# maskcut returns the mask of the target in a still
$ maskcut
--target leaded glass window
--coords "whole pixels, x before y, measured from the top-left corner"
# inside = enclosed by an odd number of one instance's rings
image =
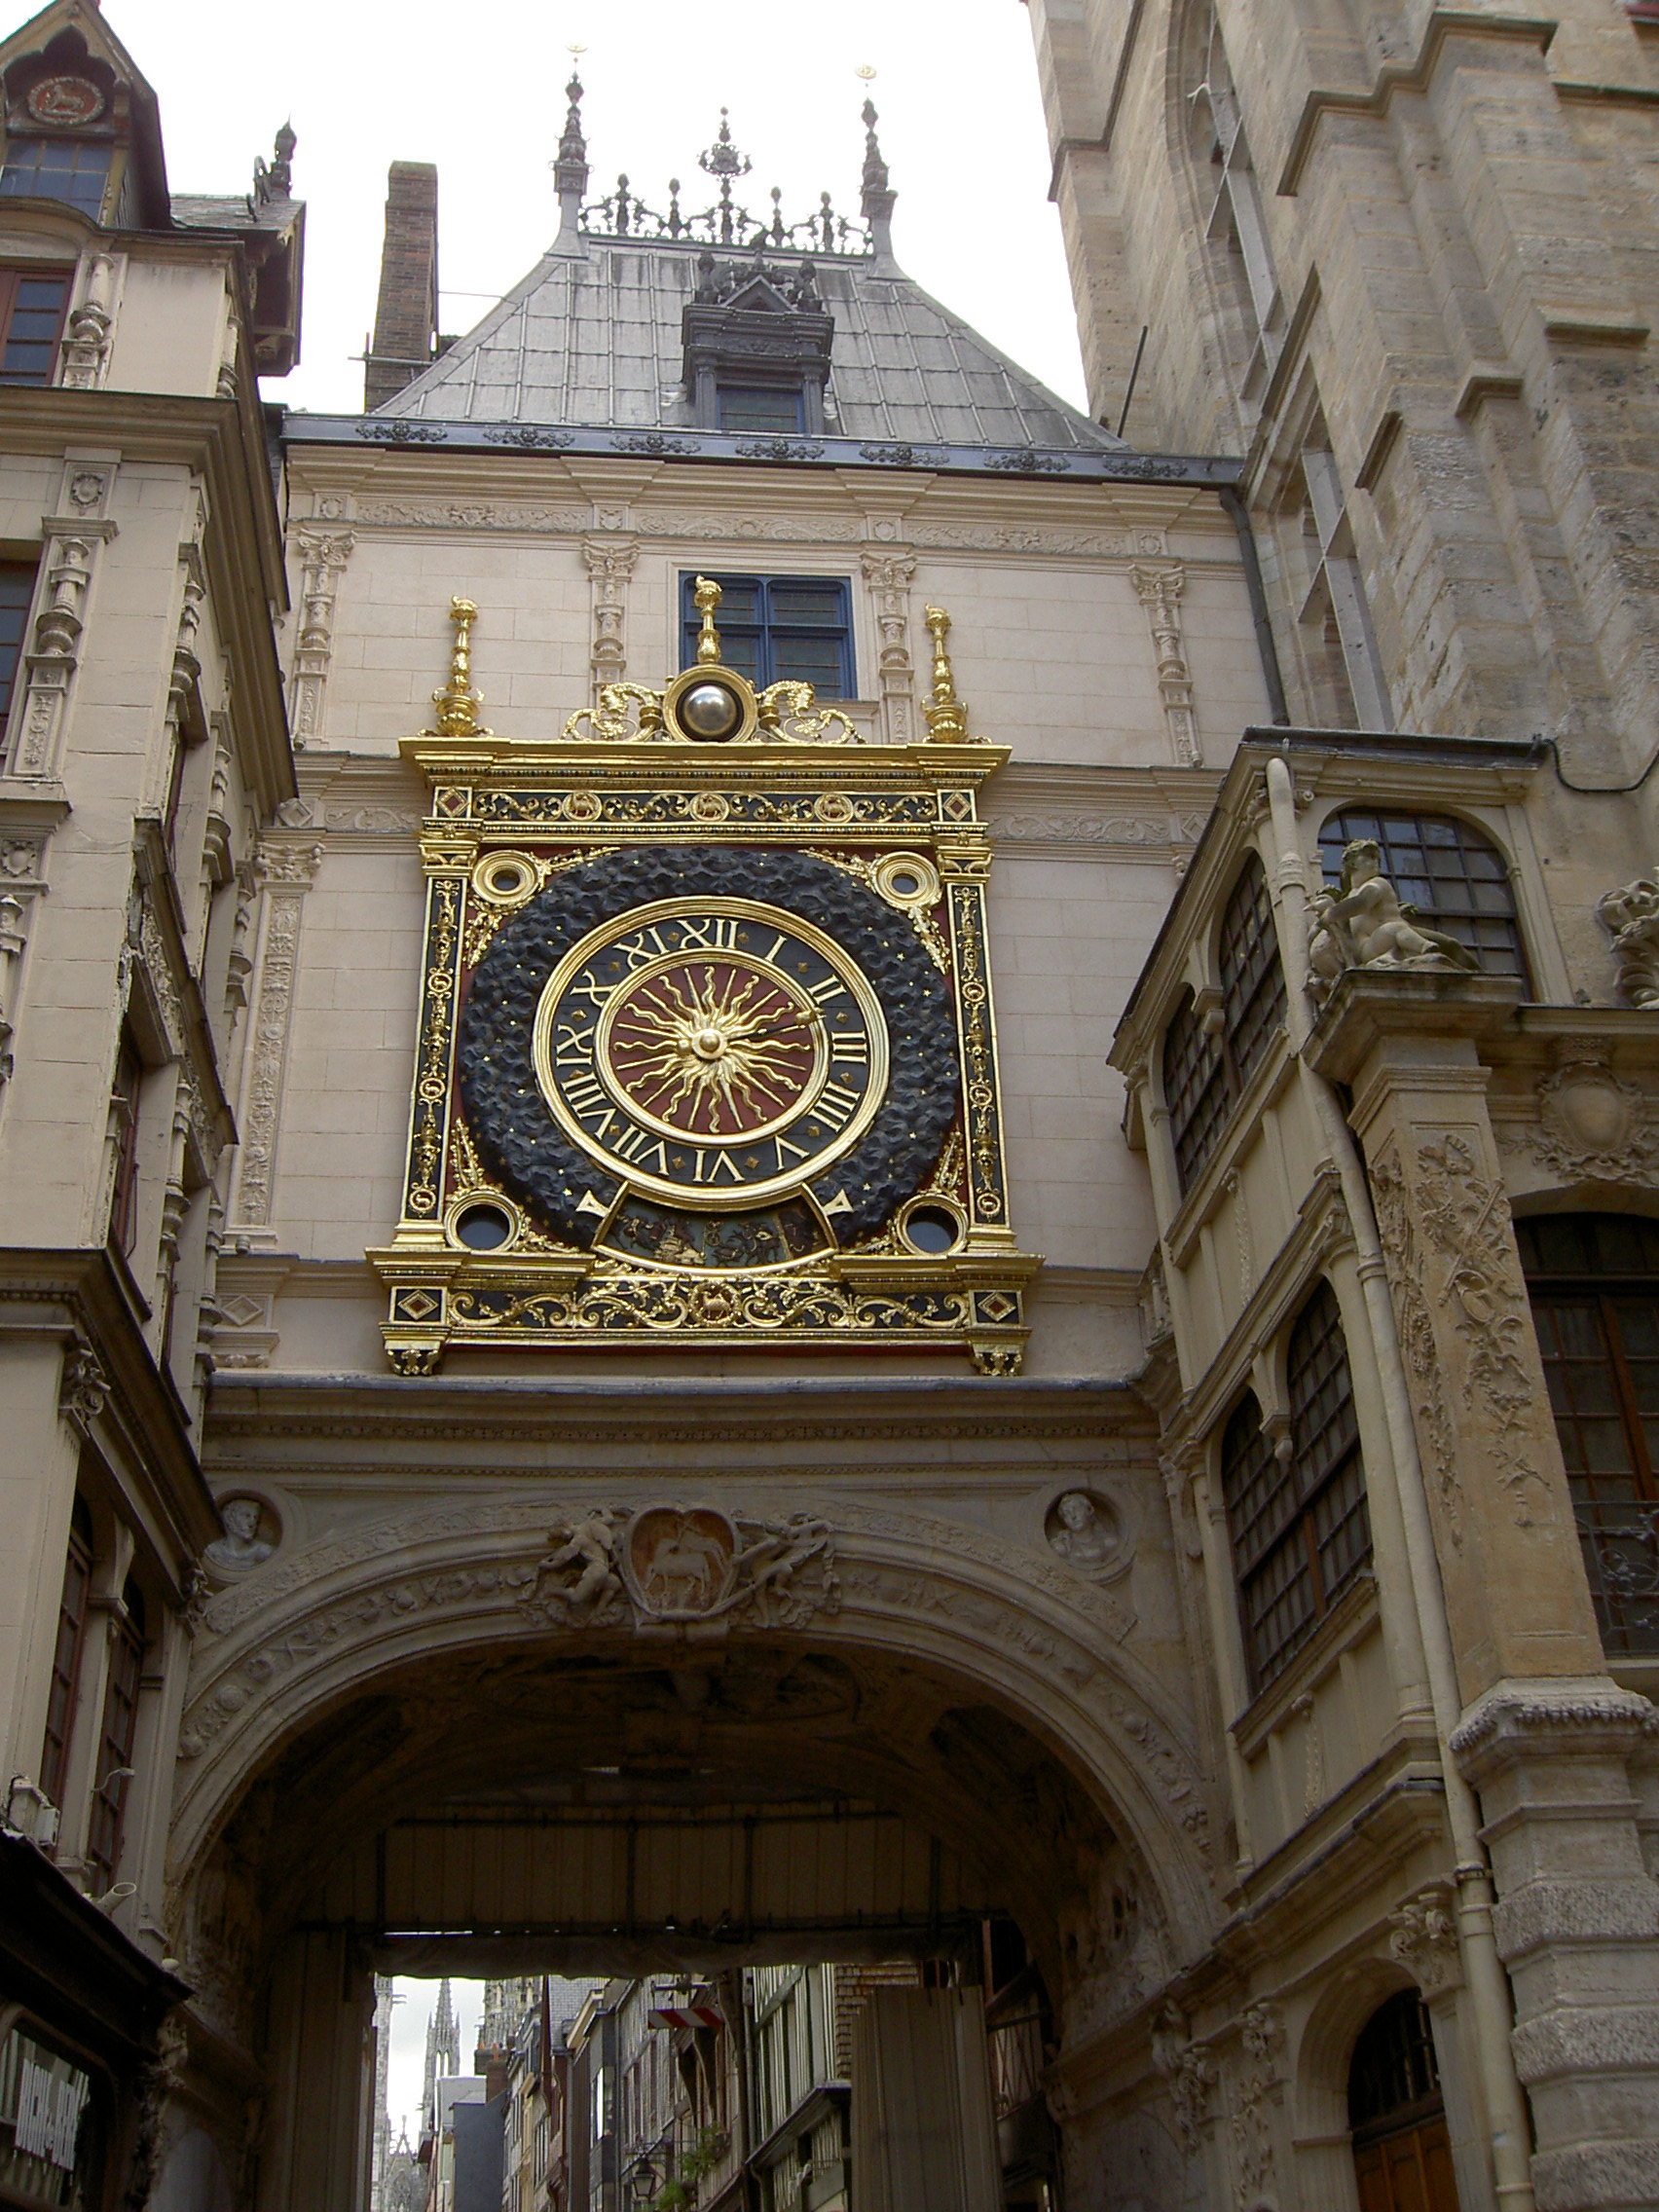
[[[1471,826],[1448,816],[1346,810],[1328,819],[1320,832],[1319,845],[1325,882],[1332,887],[1340,881],[1343,854],[1348,842],[1369,838],[1380,846],[1383,870],[1403,904],[1411,907],[1419,920],[1470,948],[1485,974],[1529,978],[1508,864],[1502,853]]]
[[[1371,1545],[1363,1468],[1345,1341],[1335,1293],[1322,1281],[1291,1329],[1287,1364],[1290,1428],[1288,1453],[1278,1453],[1263,1428],[1257,1400],[1248,1395],[1230,1419],[1222,1442],[1222,1475],[1251,1688],[1259,1692],[1280,1673],[1370,1558]]]
[[[1659,1652],[1659,1222],[1630,1215],[1578,1214],[1523,1219],[1515,1224],[1550,1400],[1570,1489],[1577,1530],[1604,1648],[1609,1656]]]

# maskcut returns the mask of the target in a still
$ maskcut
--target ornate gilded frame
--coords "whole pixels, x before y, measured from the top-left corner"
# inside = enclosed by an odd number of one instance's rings
[[[843,719],[796,697],[745,713],[741,744],[689,744],[661,719],[662,694],[634,689],[571,718],[560,742],[502,739],[479,724],[467,648],[475,608],[456,602],[458,636],[450,685],[434,695],[440,727],[402,741],[401,752],[426,778],[430,809],[417,832],[427,884],[420,1015],[401,1217],[391,1242],[367,1254],[389,1290],[383,1334],[391,1367],[405,1376],[434,1373],[449,1347],[600,1346],[965,1348],[980,1374],[1017,1374],[1028,1333],[1023,1297],[1043,1262],[1018,1248],[1011,1226],[985,910],[991,853],[977,795],[1010,750],[965,737],[966,716],[951,687],[939,615],[930,741],[900,747],[847,744]],[[700,845],[806,851],[860,879],[905,916],[951,987],[961,1095],[933,1178],[882,1233],[847,1250],[751,1271],[629,1262],[556,1241],[486,1171],[465,1122],[456,1065],[458,1015],[467,979],[501,920],[559,872],[603,852],[691,838]],[[960,1221],[955,1248],[939,1256],[910,1248],[902,1229],[909,1210],[932,1198]],[[467,1248],[454,1227],[463,1205],[496,1202],[513,1225],[509,1243],[488,1252]]]

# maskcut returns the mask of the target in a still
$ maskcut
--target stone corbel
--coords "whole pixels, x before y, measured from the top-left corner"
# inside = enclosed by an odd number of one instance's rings
[[[1201,766],[1201,752],[1193,705],[1193,679],[1185,655],[1180,608],[1186,572],[1182,563],[1136,561],[1130,568],[1131,580],[1148,617],[1156,657],[1158,678],[1174,761],[1178,766]]]
[[[631,537],[590,537],[583,540],[583,556],[590,575],[592,602],[592,639],[590,656],[593,700],[598,703],[602,687],[621,682],[626,674],[626,604],[628,587],[639,554],[639,541]]]
[[[95,1353],[88,1344],[78,1340],[66,1350],[59,1387],[59,1413],[84,1440],[89,1437],[103,1410],[111,1384]]]
[[[83,260],[75,304],[69,312],[60,352],[60,384],[64,388],[100,389],[106,381],[111,350],[111,340],[127,258],[95,250]]]
[[[1390,1915],[1389,1952],[1415,1978],[1426,2005],[1462,1986],[1463,1974],[1453,1890],[1449,1883],[1431,1883]]]
[[[1183,2151],[1189,2162],[1200,2156],[1205,2128],[1215,2118],[1215,2093],[1219,2084],[1218,2069],[1206,2044],[1191,2039],[1187,2022],[1173,2003],[1166,2004],[1152,2028],[1151,2048],[1154,2067],[1168,2087]]]
[[[879,639],[878,665],[884,736],[890,744],[908,744],[914,735],[914,672],[910,647],[910,589],[916,569],[912,550],[865,547],[861,554],[865,582],[873,599]]]
[[[332,633],[339,584],[356,541],[352,531],[305,525],[296,530],[292,543],[301,566],[298,629],[290,697],[292,733],[296,751],[317,743],[323,731],[325,687],[332,657]]]

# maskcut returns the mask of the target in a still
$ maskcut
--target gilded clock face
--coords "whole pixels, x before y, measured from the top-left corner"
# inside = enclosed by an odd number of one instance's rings
[[[608,855],[562,872],[499,927],[477,966],[460,1018],[457,1056],[464,1114],[489,1171],[554,1235],[580,1244],[706,1265],[774,1264],[875,1230],[928,1179],[960,1099],[950,989],[906,915],[844,870],[805,853],[684,846]]]
[[[885,1095],[889,1046],[880,999],[856,963],[828,934],[785,908],[739,898],[655,902],[592,932],[567,953],[544,989],[537,1014],[534,1058],[541,1092],[575,1144],[653,1197],[733,1209],[775,1198],[819,1173],[857,1143]]]

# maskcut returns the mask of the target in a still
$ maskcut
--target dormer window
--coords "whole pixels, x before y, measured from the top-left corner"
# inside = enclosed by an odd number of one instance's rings
[[[718,427],[722,430],[749,433],[799,433],[805,428],[803,399],[800,389],[721,384],[717,385]]]
[[[106,141],[51,137],[12,137],[7,142],[4,167],[0,171],[0,196],[28,197],[64,202],[95,221],[101,218],[110,166],[111,147]]]
[[[824,387],[829,374],[833,322],[819,294],[813,262],[805,258],[788,268],[771,266],[759,248],[748,261],[721,264],[711,250],[698,256],[694,296],[682,314],[683,379],[698,425],[750,434],[820,434],[824,426]]]

